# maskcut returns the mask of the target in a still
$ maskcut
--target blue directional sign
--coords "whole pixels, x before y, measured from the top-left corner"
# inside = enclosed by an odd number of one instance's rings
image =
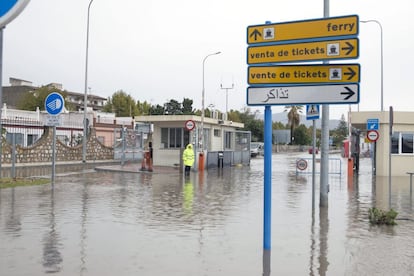
[[[25,7],[29,2],[31,0],[1,0],[0,3],[0,27],[4,27],[6,25],[16,17]]]
[[[367,130],[379,130],[379,119],[367,119]]]
[[[49,94],[45,100],[45,108],[47,112],[51,115],[56,115],[60,114],[64,107],[64,99],[60,94],[56,92],[51,92],[53,93]]]

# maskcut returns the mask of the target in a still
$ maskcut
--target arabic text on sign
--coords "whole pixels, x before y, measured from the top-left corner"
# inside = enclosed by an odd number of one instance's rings
[[[287,88],[275,88],[277,89],[272,89],[268,92],[266,96],[267,98],[263,101],[261,101],[265,103],[267,102],[271,99],[288,99],[289,97],[288,92],[289,92]]]

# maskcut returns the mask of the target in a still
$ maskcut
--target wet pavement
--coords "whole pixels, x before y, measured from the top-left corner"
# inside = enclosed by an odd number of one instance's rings
[[[141,163],[137,163],[131,162],[133,163],[127,163],[123,165],[119,164],[103,165],[96,166],[94,169],[97,171],[104,172],[114,172],[137,173],[142,173],[163,174],[167,174],[180,172],[180,168],[178,166],[174,167],[166,166],[152,166],[150,167],[146,166],[142,166]]]
[[[409,176],[392,178],[392,207],[399,212],[397,226],[373,226],[368,223],[368,208],[373,207],[389,209],[388,178],[372,177],[369,159],[361,159],[361,170],[352,183],[347,181],[345,161],[343,158],[342,175],[330,175],[329,208],[319,208],[319,179],[317,174],[317,197],[316,210],[312,213],[312,175],[296,175],[296,158],[311,157],[307,154],[273,154],[272,166],[272,251],[263,253],[263,158],[253,158],[250,167],[237,167],[194,173],[184,179],[177,168],[154,167],[152,172],[140,171],[140,164],[112,165],[98,165],[95,169],[57,175],[54,185],[0,189],[0,275],[43,275],[51,273],[58,275],[252,275],[414,275],[414,230],[413,201],[409,188]]]

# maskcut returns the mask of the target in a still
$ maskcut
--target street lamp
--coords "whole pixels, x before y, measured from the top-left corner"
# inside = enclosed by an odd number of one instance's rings
[[[93,1],[94,0],[90,0],[88,7],[87,16],[87,22],[86,43],[86,55],[85,60],[86,58],[85,65],[85,73],[84,94],[84,108],[83,129],[83,133],[82,146],[83,144],[82,153],[82,160],[85,164],[86,160],[86,150],[87,140],[86,142],[87,134],[87,98],[88,78],[88,58],[89,38],[89,22],[90,8]]]
[[[380,27],[381,49],[381,111],[384,111],[383,102],[383,29],[381,23],[377,20],[360,20],[361,23],[375,23]]]
[[[217,55],[221,53],[220,51],[208,55],[203,59],[202,70],[202,101],[201,128],[201,143],[200,147],[202,152],[204,151],[204,126],[205,108],[204,104],[205,100],[205,63],[207,58],[213,55]]]

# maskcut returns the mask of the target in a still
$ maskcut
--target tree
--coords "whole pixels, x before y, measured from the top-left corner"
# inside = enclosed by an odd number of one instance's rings
[[[170,101],[164,104],[164,113],[167,115],[181,115],[182,113],[182,109],[181,102],[180,104],[177,100],[171,99]]]
[[[136,106],[137,106],[137,112],[139,113],[135,114],[139,116],[142,115],[151,115],[151,104],[146,101],[142,102],[141,103],[138,99]]]
[[[333,143],[334,145],[339,146],[343,143],[342,142],[348,135],[349,130],[348,129],[348,125],[346,121],[345,120],[345,116],[342,114],[340,122],[338,124],[337,128],[336,128],[332,131]]]
[[[302,113],[303,106],[299,106],[293,105],[291,106],[285,106],[285,108],[284,112],[288,112],[287,117],[288,115],[288,125],[290,126],[291,134],[291,144],[293,144],[294,130],[299,124],[300,122],[300,113]]]
[[[35,111],[38,106],[40,110],[45,110],[45,100],[50,93],[55,92],[61,94],[63,98],[67,98],[67,93],[64,91],[55,88],[51,86],[43,86],[31,92],[25,94],[21,99],[17,105],[17,108],[20,109],[24,110]],[[71,110],[74,108],[67,102],[69,101],[65,101],[65,107],[67,110]]]
[[[272,122],[272,128],[273,130],[277,130],[286,129],[285,125],[283,123],[279,122]]]
[[[308,130],[304,124],[300,124],[294,131],[294,138],[295,144],[302,145],[307,145],[311,144],[311,137],[309,134]]]
[[[316,140],[315,143],[317,148],[321,147],[320,146],[321,130],[321,129],[316,128],[316,138],[315,136]],[[309,126],[308,130],[308,134],[311,138],[312,136],[311,140],[312,142],[313,136],[313,126]]]
[[[156,105],[152,105],[150,109],[150,115],[162,115],[166,112],[165,111],[164,107],[158,104]]]
[[[232,108],[228,113],[228,118],[226,118],[230,121],[237,122],[242,122],[240,116],[240,112],[236,110],[232,110]]]
[[[107,104],[103,107],[103,111],[106,112],[114,112],[117,117],[130,117],[138,115],[139,112],[136,103],[135,105],[135,100],[129,95],[125,92],[121,90],[120,90],[116,92],[115,92],[112,97],[109,98]]]
[[[256,114],[251,112],[250,108],[246,108],[245,107],[244,112],[240,112],[239,114],[241,122],[244,123],[244,129],[242,130],[246,130],[251,131],[251,140],[254,141],[263,141],[264,139],[264,124],[263,120],[258,120],[254,118]]]
[[[168,102],[167,102],[162,105],[156,104],[158,105],[151,105],[145,101],[142,103],[138,101],[137,103],[137,107],[140,115],[181,115],[179,114],[187,115],[191,115],[195,113],[192,107],[193,101],[192,99],[184,98],[182,103],[180,103],[176,100],[172,99]]]
[[[188,98],[184,98],[182,104],[182,114],[187,115],[193,115],[194,113],[193,106],[192,108],[193,102],[194,101]]]

